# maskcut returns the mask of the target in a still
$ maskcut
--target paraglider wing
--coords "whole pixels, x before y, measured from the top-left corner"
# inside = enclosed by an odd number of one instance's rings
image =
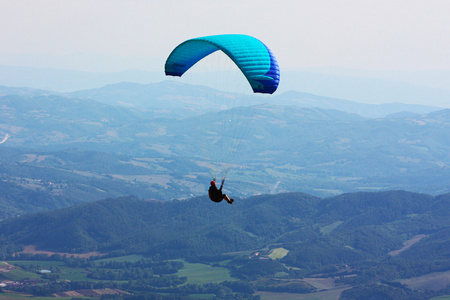
[[[195,64],[200,60],[212,53],[219,50],[224,52],[238,67],[247,79],[255,93],[266,93],[271,94],[276,91],[279,83],[280,75],[278,64],[270,49],[257,39],[251,36],[235,34],[228,34],[226,35],[219,35],[196,38],[185,41],[175,48],[169,56],[165,65],[165,71],[166,75],[175,76],[181,76]]]

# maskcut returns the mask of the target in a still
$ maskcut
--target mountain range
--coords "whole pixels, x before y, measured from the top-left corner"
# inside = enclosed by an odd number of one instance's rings
[[[187,86],[172,82],[163,82],[158,85],[139,85],[127,83],[65,95],[40,90],[4,87],[0,88],[0,137],[9,136],[0,146],[1,175],[3,184],[22,195],[32,193],[54,199],[30,206],[22,204],[24,200],[13,201],[10,196],[1,196],[4,217],[106,198],[133,194],[139,197],[158,199],[186,198],[205,193],[210,176],[202,160],[198,134],[193,127],[197,115],[185,116],[182,108],[178,111],[171,108],[186,89],[192,89],[193,99],[205,87]],[[331,98],[295,93],[287,93],[268,105],[255,96],[254,114],[252,130],[242,145],[226,185],[227,192],[237,196],[245,197],[261,193],[275,193],[300,190],[320,197],[361,190],[379,190],[402,189],[436,195],[448,192],[450,140],[449,133],[449,109],[433,111],[433,107],[403,106],[395,110],[395,105],[383,112],[384,118],[369,118],[342,110],[358,106],[346,101],[340,102],[342,111],[319,108],[334,102]],[[232,113],[237,116],[244,108],[234,107]],[[320,107],[301,107],[303,102]],[[373,106],[361,105],[368,110],[372,112]]]
[[[191,85],[175,81],[164,81],[160,83],[150,84],[142,84],[127,82],[109,85],[98,88],[67,93],[63,94],[69,97],[94,100],[102,103],[129,107],[165,110],[169,109],[172,110],[180,107],[180,96],[185,95],[196,98],[205,94],[204,89],[212,89],[208,87]],[[370,118],[386,117],[388,115],[401,112],[406,112],[422,114],[442,109],[435,106],[431,106],[408,104],[403,104],[398,102],[381,104],[369,104],[299,92],[293,90],[284,93],[278,94],[268,98],[264,97],[253,96],[245,104],[252,105],[266,104],[312,108],[332,109],[357,114]],[[223,97],[230,97],[231,92],[222,92]],[[222,93],[217,90],[216,93]]]
[[[62,253],[82,253],[93,251],[108,258],[143,257],[151,261],[176,266],[168,271],[178,283],[165,283],[172,291],[155,289],[159,292],[184,294],[188,287],[193,295],[199,290],[197,286],[186,284],[176,271],[185,263],[197,263],[210,268],[227,269],[223,289],[270,291],[304,293],[321,292],[321,284],[328,282],[323,291],[337,290],[342,299],[367,299],[367,295],[380,295],[392,299],[426,299],[436,295],[448,294],[450,186],[450,109],[396,104],[377,106],[295,92],[290,92],[269,98],[250,97],[250,107],[232,106],[226,110],[209,112],[217,124],[227,122],[232,114],[242,120],[248,109],[252,110],[252,130],[244,138],[223,189],[237,200],[232,204],[211,202],[205,194],[211,179],[202,151],[201,138],[216,128],[193,128],[205,114],[179,107],[178,103],[188,91],[190,101],[201,107],[204,99],[198,95],[207,88],[167,81],[150,85],[125,83],[69,93],[59,93],[28,88],[0,87],[0,255],[5,258],[33,259],[44,258],[21,252],[29,248]],[[72,260],[56,256],[48,260],[68,261],[63,268],[80,263],[88,266],[82,273],[108,280],[122,272],[127,264]],[[167,280],[166,276],[153,277],[153,273],[132,287],[132,291],[151,286],[150,281]],[[219,97],[231,99],[238,95],[220,91],[210,90]],[[60,289],[53,274],[46,288]],[[425,280],[422,286],[433,290],[422,291],[413,284]],[[130,287],[131,280],[126,285],[124,276],[120,287]]]
[[[284,69],[281,75],[282,80],[278,91],[283,93],[293,90],[307,93],[368,103],[428,103],[433,106],[437,106],[449,108],[448,101],[450,95],[449,84],[449,74],[445,71],[425,71],[397,73],[392,71],[374,71],[366,72],[354,70],[331,69],[333,70],[321,69],[289,70]],[[23,87],[30,87],[61,92],[69,92],[96,88],[122,82],[133,82],[144,84],[159,82],[167,79],[163,72],[163,65],[159,71],[157,64],[151,63],[155,71],[149,71],[131,70],[119,72],[92,72],[45,68],[37,68],[0,65],[0,85]],[[186,80],[187,83],[195,85],[203,81],[206,77],[198,75]]]
[[[214,90],[205,86],[191,85],[177,81],[166,80],[159,83],[149,84],[142,84],[131,82],[124,82],[107,85],[97,88],[64,93],[58,93],[45,90],[29,88],[19,88],[0,86],[0,95],[9,95],[32,96],[58,95],[78,99],[87,99],[110,105],[132,108],[152,110],[156,114],[160,116],[166,116],[168,110],[172,113],[167,116],[186,115],[186,110],[180,104],[180,98],[186,95],[198,99],[205,94],[205,90]],[[422,114],[443,109],[436,106],[405,104],[398,102],[379,104],[370,104],[329,97],[320,96],[292,90],[269,98],[265,97],[252,96],[245,104],[252,105],[266,104],[312,108],[332,109],[357,114],[369,118],[382,118],[392,114],[405,113]],[[220,94],[224,97],[230,97],[231,92],[221,92],[216,90],[215,94]]]

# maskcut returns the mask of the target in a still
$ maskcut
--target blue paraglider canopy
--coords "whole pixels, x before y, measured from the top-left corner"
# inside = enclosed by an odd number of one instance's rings
[[[225,53],[238,67],[247,79],[255,93],[266,93],[271,94],[276,91],[279,83],[280,77],[279,67],[275,57],[267,46],[257,39],[247,35],[231,34],[219,35],[196,38],[185,41],[176,47],[169,56],[165,64],[165,71],[166,75],[175,76],[181,76],[195,64],[202,59],[210,54],[219,50]]]

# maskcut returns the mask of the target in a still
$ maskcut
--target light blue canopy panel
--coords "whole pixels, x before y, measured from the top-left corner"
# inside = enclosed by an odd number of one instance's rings
[[[278,63],[269,48],[264,45],[261,41],[251,36],[235,34],[221,35],[209,36],[191,39],[184,42],[177,46],[171,53],[166,61],[165,68],[166,75],[175,76],[181,76],[195,64],[200,60],[212,53],[219,50],[225,53],[239,68],[247,79],[255,93],[267,93],[271,94],[276,91],[279,83],[280,75]]]

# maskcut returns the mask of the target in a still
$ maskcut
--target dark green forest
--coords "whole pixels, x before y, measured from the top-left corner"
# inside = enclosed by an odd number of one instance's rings
[[[174,294],[181,294],[187,280],[177,275],[184,262],[207,264],[213,267],[228,269],[233,283],[221,283],[235,285],[252,292],[261,291],[299,293],[313,293],[319,290],[302,278],[332,278],[336,285],[347,288],[342,294],[342,299],[362,299],[364,294],[390,295],[394,299],[425,299],[447,292],[445,286],[438,290],[415,290],[400,282],[406,279],[449,270],[450,240],[450,194],[433,196],[402,191],[388,191],[375,193],[361,192],[325,198],[299,193],[264,195],[235,200],[235,204],[215,203],[204,197],[170,201],[147,201],[134,197],[108,199],[57,210],[7,219],[0,224],[2,254],[4,260],[37,259],[29,254],[15,254],[28,245],[36,245],[37,249],[68,253],[82,253],[96,251],[104,255],[84,262],[90,266],[88,278],[103,281],[127,281],[129,285],[119,287],[136,291],[143,283],[146,291],[161,292],[161,288],[170,286]],[[137,263],[100,263],[95,260],[125,256],[140,255],[145,259]],[[409,247],[405,247],[405,242],[421,237]],[[280,248],[285,250],[285,255],[273,256]],[[172,283],[159,283],[162,277]]]

